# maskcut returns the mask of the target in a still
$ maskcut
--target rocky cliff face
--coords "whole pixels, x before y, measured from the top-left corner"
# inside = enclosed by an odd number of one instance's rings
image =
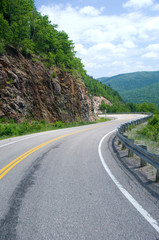
[[[93,98],[94,111],[96,115],[100,114],[103,112],[99,110],[100,104],[101,106],[102,101],[106,102],[104,103],[110,106],[112,106],[112,103],[110,101],[103,97],[95,96]]]
[[[37,120],[44,119],[48,122],[53,122],[59,120],[65,121],[88,120],[94,120],[94,113],[93,104],[89,96],[86,88],[81,79],[75,79],[71,74],[63,72],[61,69],[57,68],[46,70],[42,62],[35,60],[31,55],[29,60],[25,58],[19,51],[9,46],[5,55],[0,57],[0,117],[14,118],[17,121],[22,121],[28,118]]]

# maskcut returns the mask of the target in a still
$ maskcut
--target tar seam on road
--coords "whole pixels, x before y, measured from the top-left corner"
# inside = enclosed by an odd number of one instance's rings
[[[12,195],[10,200],[10,204],[9,209],[7,213],[4,217],[4,218],[0,220],[0,240],[16,240],[17,238],[16,227],[18,223],[19,213],[23,200],[29,189],[34,185],[36,177],[36,173],[39,169],[44,158],[44,156],[48,154],[52,149],[50,149],[41,156],[36,159],[29,168],[24,176],[14,191]]]
[[[69,136],[82,132],[83,132],[97,128],[104,126],[109,125],[109,123],[105,123],[107,124],[103,124],[99,126],[95,126],[90,128],[80,130],[70,133],[63,135],[48,141],[41,144],[28,151],[21,155],[17,158],[12,161],[7,165],[1,169],[0,170],[0,180],[12,169],[19,163],[34,152],[51,143],[55,141],[66,137]]]
[[[112,180],[118,188],[126,198],[136,209],[151,225],[159,234],[159,226],[156,220],[141,206],[129,193],[118,181],[114,176],[105,162],[105,161],[102,154],[101,147],[103,142],[105,138],[116,130],[113,130],[105,135],[101,140],[98,146],[98,153],[103,166],[105,170],[108,174]]]

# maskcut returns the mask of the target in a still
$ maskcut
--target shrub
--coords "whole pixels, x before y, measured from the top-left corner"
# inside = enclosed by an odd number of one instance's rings
[[[63,126],[63,122],[61,121],[56,121],[55,126],[55,127],[60,128],[64,127]]]
[[[0,55],[3,55],[5,51],[5,48],[3,43],[0,43]]]
[[[51,78],[56,78],[57,76],[56,72],[54,70],[51,76],[53,77]]]
[[[1,118],[0,121],[0,123],[4,123],[8,121],[7,120],[6,118]]]
[[[152,119],[150,119],[146,127],[142,128],[142,129],[137,131],[137,133],[142,134],[142,135],[147,137],[157,142],[159,138],[159,118],[156,114]]]

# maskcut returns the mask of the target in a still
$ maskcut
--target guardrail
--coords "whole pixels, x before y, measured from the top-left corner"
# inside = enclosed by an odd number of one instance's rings
[[[149,120],[153,115],[154,114],[149,114],[148,116],[135,120],[122,124],[117,130],[117,136],[120,142],[127,148],[141,158],[142,162],[141,161],[141,166],[142,166],[146,165],[143,162],[143,161],[148,163],[155,167],[157,170],[156,177],[156,181],[159,182],[159,155],[153,154],[149,152],[140,145],[135,145],[132,139],[128,139],[125,135],[124,137],[124,132],[128,130],[130,125],[131,126],[132,126],[140,124],[145,122]]]

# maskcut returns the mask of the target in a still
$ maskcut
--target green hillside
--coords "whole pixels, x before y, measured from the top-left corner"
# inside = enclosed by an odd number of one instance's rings
[[[84,81],[88,89],[88,91],[91,95],[102,96],[108,99],[114,105],[108,110],[115,112],[126,111],[127,108],[123,101],[118,92],[92,78],[87,75],[83,65],[80,59],[76,57],[76,53],[74,47],[74,43],[70,40],[68,35],[63,31],[58,31],[56,24],[53,24],[49,21],[48,16],[44,16],[39,13],[36,9],[34,4],[34,0],[16,0],[12,1],[4,0],[0,2],[0,56],[7,53],[7,48],[12,47],[23,55],[27,59],[31,59],[38,64],[40,60],[40,62],[44,63],[46,71],[51,71],[57,67],[64,73],[68,72],[75,78],[79,81]],[[56,72],[53,72],[51,76],[52,78],[56,78],[57,76]],[[12,84],[12,79],[10,79],[10,84]]]
[[[102,96],[109,100],[112,104],[117,104],[119,105],[124,103],[121,97],[118,92],[117,92],[110,87],[106,85],[99,82],[91,77],[87,75],[86,75],[84,79],[84,81],[89,93],[96,96]]]
[[[106,105],[104,102],[104,108],[100,110],[102,110],[106,109],[108,113],[113,112],[127,112],[131,111],[129,107],[124,102],[118,92],[117,92],[110,87],[98,81],[87,75],[86,75],[84,79],[84,81],[89,93],[94,96],[94,95],[97,96],[104,97],[110,101],[113,105],[112,106]]]
[[[108,78],[100,78],[97,80],[107,85],[112,87],[114,90],[118,91],[122,98],[127,102],[139,103],[146,102],[152,102],[159,106],[159,71],[154,71],[156,72],[138,72],[126,74],[122,74]]]
[[[142,88],[132,90],[124,91],[122,93],[126,102],[132,102],[132,99],[134,103],[150,102],[155,103],[159,108],[159,82],[157,83],[155,83]]]

